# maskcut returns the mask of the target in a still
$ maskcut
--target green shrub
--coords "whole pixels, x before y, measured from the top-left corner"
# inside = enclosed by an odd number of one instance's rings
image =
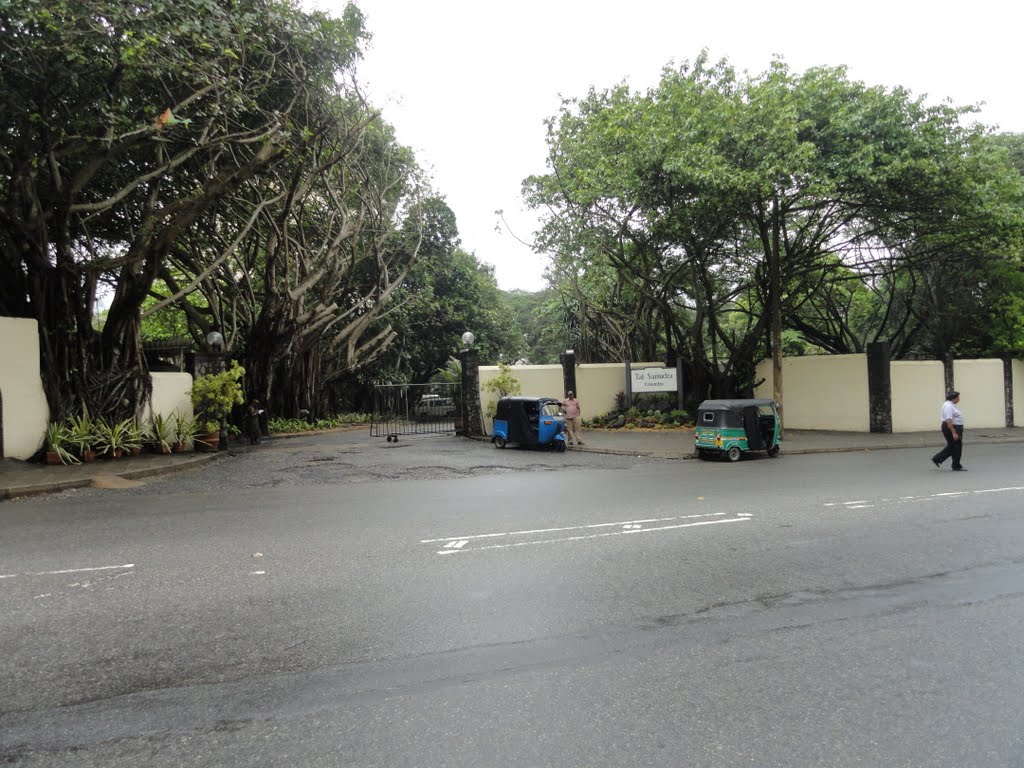
[[[47,450],[56,454],[63,465],[78,463],[80,462],[66,447],[71,444],[71,433],[68,427],[64,423],[58,422],[51,422],[47,424],[46,433],[46,442]]]
[[[231,367],[227,370],[214,374],[207,374],[196,378],[191,391],[191,398],[200,432],[205,433],[217,432],[230,414],[233,406],[244,403],[244,398],[240,380],[246,371],[236,361],[232,361]]]
[[[313,422],[297,419],[272,418],[268,420],[268,428],[271,434],[294,433],[327,430],[347,426],[370,423],[371,414],[355,413],[347,413],[318,419]]]

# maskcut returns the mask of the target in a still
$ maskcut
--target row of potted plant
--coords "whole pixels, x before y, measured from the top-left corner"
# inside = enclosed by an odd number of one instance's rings
[[[137,455],[147,446],[157,453],[192,450],[200,440],[202,425],[188,414],[176,412],[170,416],[154,414],[149,423],[143,424],[136,419],[113,421],[91,417],[87,411],[61,422],[49,422],[46,432],[47,464],[69,464],[93,461],[99,456],[117,458],[128,455]]]

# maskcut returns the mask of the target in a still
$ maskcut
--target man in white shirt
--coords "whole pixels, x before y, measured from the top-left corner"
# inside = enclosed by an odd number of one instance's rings
[[[961,464],[964,423],[963,417],[958,407],[960,399],[960,393],[954,390],[949,392],[940,412],[941,430],[946,442],[946,447],[932,457],[932,462],[939,468],[946,458],[952,457],[952,471],[967,471]]]

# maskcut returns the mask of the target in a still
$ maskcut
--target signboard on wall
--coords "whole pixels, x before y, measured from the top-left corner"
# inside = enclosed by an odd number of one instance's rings
[[[632,392],[673,392],[678,390],[676,368],[657,368],[634,369],[630,371]]]

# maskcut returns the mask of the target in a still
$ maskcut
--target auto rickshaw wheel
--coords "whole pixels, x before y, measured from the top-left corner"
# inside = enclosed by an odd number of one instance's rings
[[[730,462],[735,462],[739,461],[742,455],[742,451],[736,446],[732,446],[727,450],[726,455]]]
[[[560,453],[565,452],[567,447],[565,441],[556,441],[556,451]]]
[[[500,436],[496,436],[492,439],[496,448],[505,448],[506,444],[506,439]]]
[[[774,458],[778,456],[780,452],[780,446],[776,444],[767,450],[767,455],[772,458]]]

